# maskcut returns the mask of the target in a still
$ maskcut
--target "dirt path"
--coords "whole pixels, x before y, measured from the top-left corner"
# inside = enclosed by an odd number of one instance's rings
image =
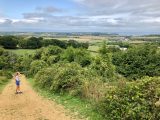
[[[26,80],[27,79],[23,76],[21,76],[22,89],[23,93],[24,94],[20,94],[16,95],[15,92],[15,84],[13,79],[5,88],[0,96],[0,120],[71,120],[72,118],[71,116],[67,116],[66,112],[62,106],[58,105],[52,101],[47,100],[44,98],[43,98],[40,96],[34,91],[32,89]]]

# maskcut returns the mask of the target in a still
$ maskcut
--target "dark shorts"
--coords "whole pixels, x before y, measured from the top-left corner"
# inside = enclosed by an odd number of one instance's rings
[[[20,85],[20,81],[16,81],[16,85],[19,86]]]

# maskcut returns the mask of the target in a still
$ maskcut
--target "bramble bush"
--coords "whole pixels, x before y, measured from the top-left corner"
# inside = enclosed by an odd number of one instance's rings
[[[4,69],[8,69],[12,70],[13,69],[15,64],[17,60],[17,55],[11,52],[4,50],[6,49],[0,48],[0,70]]]
[[[30,73],[29,74],[30,66],[33,60],[33,56],[28,54],[24,54],[26,55],[17,56],[17,59],[15,64],[14,65],[13,71],[14,70],[15,71],[19,71],[26,75],[27,77]]]
[[[43,52],[45,48],[43,47],[41,48],[36,50],[35,54],[33,55],[33,59],[36,60],[37,60],[41,59],[42,55]]]
[[[114,91],[114,89],[109,92],[106,95],[105,99],[98,103],[97,105],[97,109],[101,115],[102,114],[106,119],[113,120],[159,120],[160,118],[160,108],[155,106],[155,103],[159,100],[160,94],[159,90],[160,86],[160,79],[159,77],[149,78],[151,77],[146,77],[141,80],[134,82],[127,83],[126,85],[122,87],[117,87]]]
[[[83,67],[87,66],[91,64],[92,58],[89,52],[87,51],[85,50],[87,49],[80,48],[74,49],[76,48],[70,47],[65,50],[64,51],[61,55],[60,57],[62,61],[75,62],[76,62],[82,66]]]
[[[43,89],[43,88],[49,90],[50,92],[61,93],[59,94],[69,93],[70,95],[77,96],[93,101],[98,101],[102,99],[105,95],[106,92],[105,92],[108,87],[108,86],[105,85],[101,79],[101,77],[96,74],[88,69],[82,67],[78,64],[73,62],[71,63],[60,62],[55,64],[50,67],[43,69],[38,72],[35,77],[35,85]]]
[[[40,59],[45,61],[49,64],[53,64],[59,61],[60,57],[60,55],[63,51],[63,49],[57,46],[53,46],[49,45],[51,46],[41,48],[41,49],[36,50],[35,54],[33,56],[34,61],[35,60],[39,60]]]
[[[4,76],[8,79],[11,79],[12,77],[12,72],[5,70],[0,70],[0,76]]]
[[[42,88],[47,88],[51,91],[61,93],[69,93],[73,95],[77,95],[80,94],[80,89],[81,91],[82,84],[85,79],[85,75],[81,73],[85,70],[83,68],[76,63],[58,63],[56,64],[55,64],[51,67],[43,69],[38,72],[35,77],[35,81],[36,85],[40,86]]]
[[[1,91],[1,87],[2,89],[1,85],[2,86],[8,82],[10,78],[11,80],[12,76],[12,73],[9,71],[4,70],[0,70],[0,93]]]
[[[34,75],[40,70],[47,67],[48,65],[45,61],[41,60],[36,60],[32,62],[30,66],[30,71],[29,72],[31,76]]]
[[[98,56],[93,60],[91,66],[90,64],[90,69],[96,72],[99,76],[103,77],[103,80],[104,82],[111,81],[113,80],[116,74],[115,73],[115,67],[112,63],[111,56],[110,54],[103,54],[105,55]]]
[[[140,78],[144,76],[151,76],[149,77],[158,76],[160,75],[160,53],[158,51],[158,47],[154,45],[148,44],[144,45],[141,45],[133,46],[130,48],[125,52],[118,52],[114,54],[113,55],[113,63],[116,67],[117,72],[118,72],[126,77],[130,79],[136,79]]]
[[[60,57],[60,55],[63,51],[63,49],[59,47],[55,46],[50,46],[46,48],[43,48],[43,50],[41,54],[41,59],[45,61],[47,61],[50,56],[54,56],[58,58],[59,55]]]

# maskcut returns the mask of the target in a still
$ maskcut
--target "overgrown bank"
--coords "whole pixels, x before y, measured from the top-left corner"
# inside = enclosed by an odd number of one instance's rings
[[[12,77],[11,73],[9,72],[0,70],[0,93],[1,93],[6,84],[9,82]]]
[[[26,75],[34,79],[35,86],[41,91],[42,89],[42,94],[48,94],[45,96],[61,99],[64,105],[66,101],[69,102],[68,106],[72,106],[73,99],[80,102],[74,104],[74,106],[78,105],[83,103],[80,101],[88,101],[83,105],[91,105],[90,109],[96,112],[98,116],[103,116],[103,119],[112,120],[116,120],[123,119],[127,120],[134,119],[145,119],[158,120],[160,111],[159,106],[154,105],[157,103],[160,96],[159,91],[160,80],[158,76],[160,72],[160,53],[157,49],[157,46],[153,46],[149,44],[137,46],[133,46],[129,47],[127,51],[118,51],[113,52],[109,51],[106,47],[106,43],[104,43],[98,55],[93,57],[86,49],[82,48],[77,48],[69,47],[64,49],[57,46],[52,46],[44,47],[36,51],[34,55],[17,56],[3,50],[1,53],[3,57],[1,59],[2,62],[1,67],[3,69],[9,69],[21,71]],[[87,107],[84,116],[90,116],[92,113],[92,111],[86,111],[89,109]],[[68,101],[65,99],[71,99],[71,105],[69,101]],[[5,61],[8,61],[8,64],[5,64]],[[89,119],[94,119],[95,116]]]
[[[74,97],[68,94],[63,94],[53,93],[47,89],[42,89],[37,86],[34,80],[30,78],[29,81],[34,89],[35,90],[42,96],[48,98],[46,99],[52,100],[59,104],[63,105],[68,111],[69,109],[70,114],[72,114],[72,115],[81,119],[86,119],[86,118],[90,120],[102,120],[104,119],[101,114],[98,113],[95,109],[95,105],[93,104],[89,101],[87,101],[78,97]]]

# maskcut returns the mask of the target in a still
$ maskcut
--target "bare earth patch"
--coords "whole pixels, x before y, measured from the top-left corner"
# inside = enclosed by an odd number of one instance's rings
[[[56,104],[55,102],[47,100],[38,95],[30,86],[24,76],[21,76],[21,86],[23,93],[24,94],[15,94],[15,84],[13,79],[5,88],[0,96],[0,120],[73,120],[72,116],[68,115],[67,117],[67,111],[61,106]]]

